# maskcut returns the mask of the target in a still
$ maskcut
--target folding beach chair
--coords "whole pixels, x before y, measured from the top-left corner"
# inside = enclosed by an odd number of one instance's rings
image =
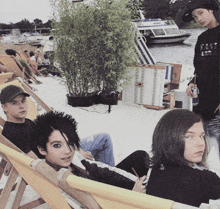
[[[6,73],[1,73],[0,76],[0,84],[2,84],[8,82],[9,82],[15,79],[15,74],[13,72],[10,72]]]
[[[7,69],[11,72],[15,73],[16,78],[17,77],[20,77],[24,79],[24,78],[28,79],[24,74],[24,68],[22,68],[20,69],[15,60],[14,56],[4,55],[0,55],[0,62],[7,67]]]
[[[27,70],[26,72],[25,66],[24,68],[19,61],[13,56],[5,55],[0,55],[0,63],[1,63],[6,66],[9,71],[14,73],[16,77],[21,77],[23,79],[28,80],[32,79],[35,83],[38,83],[36,79],[31,75],[30,74]]]
[[[49,204],[51,208],[58,209],[71,209],[67,202],[58,188],[44,177],[37,172],[31,167],[32,159],[17,151],[3,144],[0,144],[0,154],[5,158],[11,162],[12,166],[12,170],[16,175],[16,171],[20,176],[21,174],[22,179],[19,183],[18,188],[15,192],[15,197],[7,204],[7,208],[21,209],[28,208],[33,208],[39,205],[44,203],[44,201]],[[22,199],[23,193],[27,184],[31,186],[43,199],[40,199],[36,201],[33,201],[25,205],[21,206],[20,205]],[[0,209],[4,209],[9,197],[5,192],[10,192],[9,189],[14,185],[16,178],[11,177],[10,182],[8,181],[6,185],[7,190],[3,191],[0,198]],[[4,136],[0,135],[1,141]]]
[[[153,56],[145,43],[144,37],[140,36],[136,38],[135,41],[136,44],[135,47],[137,55],[136,60],[141,64],[146,64],[155,65],[156,63],[156,61],[154,57]]]
[[[0,190],[1,194],[0,199],[0,209],[3,208],[7,201],[10,194],[15,188],[15,181],[19,175],[17,171],[12,167],[10,161],[9,163],[6,157],[0,155],[2,158],[0,165],[0,180],[3,174],[4,173],[7,177],[8,175],[6,186],[2,189],[4,190]],[[28,111],[27,118],[34,120],[38,114],[37,108],[36,108],[34,103],[32,99],[38,104],[42,106],[45,111],[51,111],[51,109],[25,84],[22,80],[18,81],[19,80],[14,80],[14,81],[0,85],[0,90],[9,85],[16,85],[22,88],[31,95],[31,97],[27,97],[28,105]],[[17,192],[15,196],[19,196],[23,194],[25,189],[26,185],[25,181],[21,179],[19,183],[17,183],[17,188],[19,189],[16,189]],[[5,138],[3,136],[0,138],[0,142],[6,145],[19,152],[21,152],[21,150],[19,149],[13,144]],[[37,205],[42,204],[43,200],[39,199],[31,203],[33,205]],[[1,116],[0,118],[0,124],[3,128],[5,121]]]
[[[182,209],[197,208],[182,204],[169,200],[132,191],[109,185],[86,179],[73,175],[69,170],[64,168],[57,172],[42,160],[36,160],[32,162],[33,168],[51,181],[70,196],[76,200],[81,204],[87,208],[92,209],[119,209],[123,208],[130,209]]]
[[[43,199],[39,198],[33,201],[26,203],[22,206],[20,206],[20,203],[22,199],[25,189],[27,185],[26,181],[22,178],[21,178],[19,174],[13,165],[12,165],[7,156],[0,151],[0,155],[2,159],[0,166],[0,177],[2,177],[3,173],[7,176],[8,176],[7,181],[3,189],[0,190],[0,209],[5,209],[6,205],[12,192],[14,192],[13,195],[14,196],[12,200],[10,198],[10,204],[6,207],[9,208],[18,208],[22,209],[29,208],[33,208],[37,206],[41,205],[45,203]],[[12,149],[18,151],[16,152],[21,153],[23,152],[12,143],[3,136],[0,133],[0,139],[1,143],[0,144],[0,148],[4,148],[4,145]],[[16,180],[18,180],[17,182],[16,184]]]
[[[17,52],[21,58],[23,60],[24,60],[29,68],[33,70],[31,71],[35,73],[33,74],[40,75],[41,75],[39,71],[36,71],[38,70],[30,66],[30,64],[29,64],[27,59],[26,56],[23,51],[17,51]],[[34,63],[34,61],[30,60],[30,62]]]

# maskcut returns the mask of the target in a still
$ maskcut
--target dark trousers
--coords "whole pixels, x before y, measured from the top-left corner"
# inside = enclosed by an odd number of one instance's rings
[[[136,151],[131,154],[119,163],[116,167],[124,170],[130,173],[135,175],[135,174],[132,169],[132,167],[133,167],[139,176],[140,177],[141,177],[147,174],[149,167],[149,156],[147,152],[143,151],[139,150],[141,151]]]
[[[215,118],[215,116],[219,114],[219,111],[215,112],[215,109],[218,107],[219,103],[218,101],[214,100],[206,100],[199,98],[199,104],[197,106],[193,106],[193,112],[197,113],[197,114],[201,115],[204,121],[208,121],[214,118]]]

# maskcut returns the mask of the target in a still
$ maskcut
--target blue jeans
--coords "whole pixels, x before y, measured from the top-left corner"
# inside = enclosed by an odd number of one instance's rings
[[[101,162],[109,165],[113,167],[115,166],[113,151],[113,147],[110,135],[106,133],[100,133],[93,135],[80,140],[80,148],[84,151],[86,152],[87,151],[91,152],[96,161],[100,161]]]

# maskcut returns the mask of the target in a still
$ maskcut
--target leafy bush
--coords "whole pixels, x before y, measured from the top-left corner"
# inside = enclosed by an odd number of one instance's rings
[[[134,64],[134,57],[133,55],[135,31],[132,27],[130,11],[126,8],[127,0],[117,1],[110,2],[106,0],[95,0],[89,4],[81,3],[75,3],[71,4],[68,0],[54,0],[55,16],[57,18],[53,25],[54,29],[54,33],[53,33],[57,49],[55,53],[56,60],[58,60],[60,67],[59,71],[65,80],[70,95],[79,96],[85,96],[94,91],[95,90],[105,90],[110,91],[115,90],[119,87],[121,79],[124,79],[128,69],[127,66]]]

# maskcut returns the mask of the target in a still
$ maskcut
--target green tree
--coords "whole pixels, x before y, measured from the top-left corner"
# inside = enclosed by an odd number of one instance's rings
[[[50,28],[52,28],[52,20],[48,20],[47,22],[43,24],[43,27]]]
[[[144,9],[145,13],[145,17],[148,18],[160,18],[164,19],[168,17],[169,16],[170,6],[170,0],[144,0],[142,5]]]
[[[140,15],[139,10],[144,10],[143,6],[142,8],[143,0],[130,0],[128,3],[127,8],[130,10],[131,14],[131,18],[134,19],[140,19]]]
[[[0,29],[12,29],[13,28],[13,24],[7,24],[1,23],[0,25]]]
[[[34,18],[33,24],[37,26],[38,27],[42,27],[43,23],[42,20],[41,20],[37,18],[35,20]]]
[[[172,16],[176,23],[179,27],[183,27],[184,26],[188,24],[186,22],[185,24],[182,20],[182,17],[185,11],[186,4],[189,2],[185,0],[178,0],[174,2],[171,6],[171,11],[173,15],[174,16]]]
[[[133,51],[135,30],[132,30],[131,15],[129,11],[126,7],[127,3],[126,1],[116,1],[110,2],[107,0],[94,0],[91,4],[87,5],[83,3],[76,3],[71,5],[68,0],[54,1],[54,7],[56,8],[55,17],[58,17],[54,24],[54,35],[57,47],[56,53],[56,57],[60,64],[60,72],[64,78],[70,95],[75,95],[84,96],[95,89],[111,91],[117,89],[121,80],[125,78],[125,75],[128,69],[127,66],[131,65],[134,61]]]
[[[27,19],[23,19],[23,20],[14,24],[15,29],[16,28],[19,28],[20,30],[23,29],[33,29],[34,27]]]

